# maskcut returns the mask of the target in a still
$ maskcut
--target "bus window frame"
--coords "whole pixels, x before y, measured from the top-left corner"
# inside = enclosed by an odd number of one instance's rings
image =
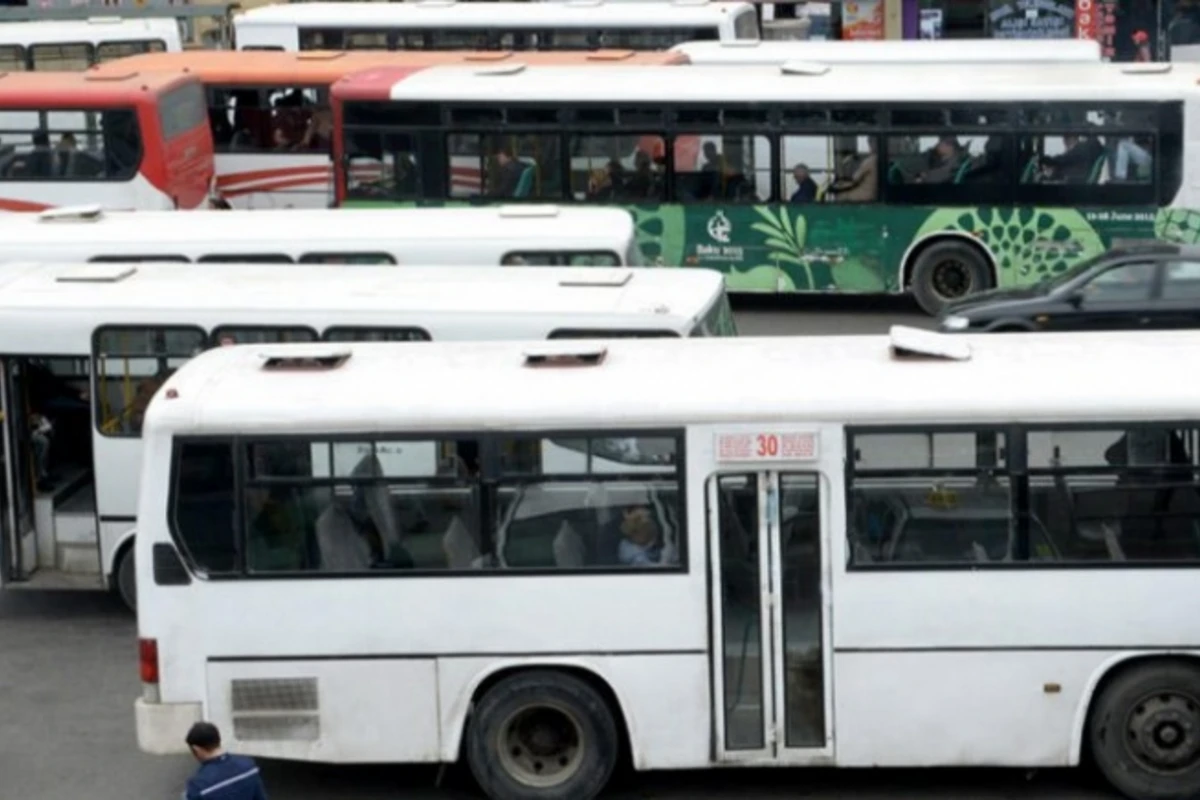
[[[100,417],[101,373],[99,366],[99,359],[163,359],[184,358],[188,360],[203,352],[210,335],[202,326],[194,324],[122,324],[118,322],[108,322],[98,326],[92,331],[88,359],[90,374],[92,426],[99,434],[107,439],[142,439],[142,432],[140,426],[136,433],[112,432],[105,431]],[[102,334],[110,330],[117,330],[127,332],[151,331],[156,332],[195,332],[200,334],[199,350],[186,356],[178,355],[118,355],[102,354],[99,349]]]
[[[689,481],[686,427],[643,429],[589,427],[576,429],[517,429],[451,432],[442,430],[393,432],[277,434],[176,435],[171,438],[170,477],[167,501],[167,531],[190,576],[200,580],[277,581],[383,579],[542,577],[638,575],[681,575],[690,574],[689,501],[693,491]],[[273,484],[294,487],[330,487],[355,483],[393,485],[431,484],[466,487],[476,494],[478,509],[476,527],[481,556],[494,556],[500,541],[497,522],[484,526],[484,520],[493,519],[500,485],[539,483],[647,482],[672,480],[676,487],[676,563],[651,567],[616,565],[588,568],[511,568],[499,566],[458,569],[408,569],[399,567],[353,571],[292,570],[252,571],[246,559],[249,544],[245,497],[247,488]],[[422,477],[400,476],[357,477],[337,475],[299,478],[251,477],[246,469],[252,446],[273,443],[319,444],[360,443],[367,439],[374,443],[433,442],[475,442],[480,456],[480,472],[467,478],[442,476]],[[212,573],[196,563],[178,529],[177,516],[179,468],[184,444],[229,444],[233,461],[235,571]],[[675,458],[669,470],[619,472],[592,471],[589,464],[596,455],[590,447],[584,451],[589,467],[586,473],[507,473],[502,470],[499,444],[512,439],[563,441],[586,441],[623,438],[670,439],[675,443]]]
[[[558,123],[524,124],[503,131],[504,136],[558,137],[560,144],[561,197],[544,193],[528,201],[576,202],[591,206],[604,204],[576,199],[571,190],[570,148],[573,137],[615,135],[626,130],[659,137],[666,143],[663,170],[667,190],[659,203],[681,203],[675,194],[674,145],[680,136],[765,136],[772,156],[770,196],[757,202],[769,205],[786,201],[780,193],[791,165],[782,163],[782,143],[786,137],[873,136],[881,168],[877,169],[876,200],[863,205],[972,205],[1085,207],[1091,205],[1168,207],[1183,184],[1183,102],[1175,99],[1109,103],[1079,101],[1061,105],[1077,110],[1135,112],[1131,121],[1071,130],[1071,126],[1025,126],[1023,114],[1042,107],[1028,102],[963,101],[951,107],[943,126],[895,124],[893,113],[932,108],[928,102],[848,102],[832,108],[768,104],[754,113],[766,113],[766,125],[748,128],[742,115],[753,103],[693,103],[654,107],[631,104],[628,108],[589,103],[566,104],[560,110]],[[1011,168],[1020,161],[1021,137],[1065,131],[1100,136],[1147,134],[1154,140],[1154,174],[1150,183],[1102,183],[1063,187],[1047,184],[1020,185],[1018,170]],[[417,143],[430,134],[445,140],[441,153],[422,153],[417,162],[420,175],[418,200],[449,201],[465,199],[450,195],[451,138],[460,135],[495,136],[495,125],[452,121],[452,113],[480,104],[459,101],[438,103],[372,102],[370,121],[342,126],[342,149],[351,133],[370,131],[373,135],[408,135]],[[1003,136],[999,176],[994,180],[929,185],[889,183],[886,164],[890,164],[889,140],[904,135],[952,135]],[[726,123],[681,125],[679,112],[729,110],[736,119]],[[350,197],[345,164],[336,164],[338,197]],[[424,112],[419,119],[403,119],[403,108],[419,104]],[[340,105],[343,120],[364,102],[352,101]],[[509,106],[520,108],[517,102],[497,110],[505,120]],[[1156,119],[1156,129],[1148,132],[1146,119]],[[525,198],[508,198],[506,202],[526,202]],[[973,117],[987,116],[986,124]]]

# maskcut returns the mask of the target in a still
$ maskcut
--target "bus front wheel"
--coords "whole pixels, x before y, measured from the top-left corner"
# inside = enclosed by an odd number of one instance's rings
[[[618,751],[618,737],[615,719],[604,698],[583,680],[557,671],[537,670],[509,676],[495,685],[478,701],[467,731],[466,755],[473,776],[490,800],[591,800],[603,790],[614,769]]]
[[[923,310],[935,317],[948,304],[991,287],[990,271],[985,258],[977,247],[957,239],[946,239],[937,242],[922,250],[914,263],[911,275],[910,288],[913,295]]]
[[[1186,662],[1166,661],[1132,668],[1116,677],[1104,689],[1093,707],[1089,723],[1089,739],[1094,760],[1105,778],[1121,793],[1136,800],[1178,800],[1200,796],[1200,669]]]

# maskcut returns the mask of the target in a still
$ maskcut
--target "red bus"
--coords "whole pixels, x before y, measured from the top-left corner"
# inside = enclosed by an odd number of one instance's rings
[[[32,72],[28,73],[0,73],[0,211],[40,211],[61,206],[87,204],[115,210],[195,208],[205,205],[214,173],[214,153],[202,83],[197,78],[180,71],[169,73],[106,70],[105,74]]]

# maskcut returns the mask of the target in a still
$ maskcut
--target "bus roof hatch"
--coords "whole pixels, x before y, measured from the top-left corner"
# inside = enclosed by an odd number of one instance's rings
[[[946,334],[905,326],[895,325],[889,329],[890,350],[891,356],[896,359],[938,359],[960,361],[970,360],[972,351],[969,344],[956,338],[951,334]]]
[[[576,367],[597,366],[603,362],[607,354],[607,345],[603,343],[590,343],[586,341],[575,341],[561,340],[557,342],[547,342],[527,347],[523,350],[524,366],[545,368],[558,367]]]

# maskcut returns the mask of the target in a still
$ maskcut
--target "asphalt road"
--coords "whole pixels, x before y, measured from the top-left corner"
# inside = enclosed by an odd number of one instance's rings
[[[177,797],[193,765],[187,757],[162,758],[143,755],[136,748],[131,702],[138,692],[134,621],[112,598],[90,594],[50,594],[10,591],[0,593],[0,800],[148,800]],[[884,800],[907,798],[926,800],[1051,800],[1097,800],[1114,797],[1095,780],[1075,771],[946,771],[721,770],[624,776],[609,797],[684,800],[782,798]],[[435,788],[436,769],[389,767],[339,767],[265,762],[264,771],[272,798],[287,800],[441,800],[478,797],[463,770],[449,769],[441,788]],[[869,308],[839,301],[830,312],[828,302],[790,309],[757,305],[737,313],[742,335],[788,334],[877,333],[896,323],[929,325],[908,303],[874,301]],[[955,722],[947,719],[948,736]]]

